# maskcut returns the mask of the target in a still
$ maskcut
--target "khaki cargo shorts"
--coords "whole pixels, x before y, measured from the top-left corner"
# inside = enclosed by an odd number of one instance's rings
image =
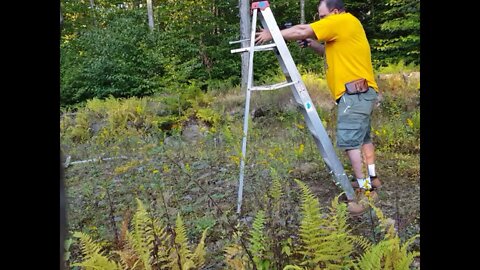
[[[360,148],[363,144],[371,142],[370,132],[371,128],[371,118],[373,107],[377,99],[377,93],[371,86],[368,91],[364,93],[351,95],[345,93],[340,99],[338,103],[337,120],[337,128],[336,132],[337,142],[337,147],[345,150],[356,149]]]

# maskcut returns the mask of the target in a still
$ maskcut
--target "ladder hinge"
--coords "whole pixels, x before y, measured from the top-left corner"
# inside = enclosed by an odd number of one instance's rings
[[[251,10],[260,8],[262,11],[266,9],[268,6],[269,8],[269,2],[267,1],[261,1],[259,2],[253,2],[251,5]]]

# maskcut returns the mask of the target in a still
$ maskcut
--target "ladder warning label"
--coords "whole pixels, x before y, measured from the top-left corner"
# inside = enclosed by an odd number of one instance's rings
[[[310,102],[306,102],[305,105],[306,110],[309,111],[313,110],[313,107],[311,103]]]

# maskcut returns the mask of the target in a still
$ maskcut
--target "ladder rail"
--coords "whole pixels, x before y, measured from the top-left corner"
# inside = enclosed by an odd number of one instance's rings
[[[250,89],[253,83],[253,62],[254,50],[249,50],[248,75],[247,79],[247,83],[245,91],[246,95],[245,101],[244,120],[243,127],[242,148],[242,152],[240,164],[240,169],[239,182],[237,204],[237,214],[240,214],[243,196],[244,177],[245,163],[246,151],[248,130],[248,126],[250,105],[251,92]],[[253,12],[251,25],[252,25],[251,31],[250,48],[253,48],[255,45],[255,27],[257,19],[257,14],[258,10],[254,8]]]

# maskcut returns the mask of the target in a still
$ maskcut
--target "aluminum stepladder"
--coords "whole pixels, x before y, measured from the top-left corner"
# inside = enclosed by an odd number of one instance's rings
[[[310,131],[319,150],[329,170],[329,173],[333,175],[335,183],[341,187],[349,200],[355,199],[355,193],[340,161],[336,154],[331,141],[322,123],[314,105],[303,82],[300,74],[295,64],[282,35],[267,1],[261,1],[251,3],[252,20],[251,23],[251,29],[250,46],[232,50],[231,53],[249,53],[248,71],[246,91],[242,145],[242,153],[240,167],[237,207],[237,214],[240,214],[242,202],[244,181],[244,173],[249,112],[251,91],[274,90],[290,86],[295,100],[305,119],[307,126]],[[286,78],[286,81],[272,85],[260,86],[253,86],[253,57],[255,51],[265,51],[267,50],[273,50],[278,60],[282,70]],[[268,29],[272,36],[272,43],[264,45],[255,46],[255,39],[257,16],[258,16],[264,29]],[[249,39],[230,42],[230,44],[243,42]]]

